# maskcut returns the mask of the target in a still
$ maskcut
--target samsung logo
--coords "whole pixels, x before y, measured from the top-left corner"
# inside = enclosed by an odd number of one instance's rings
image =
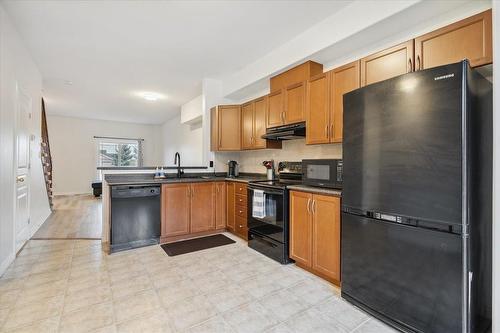
[[[454,74],[449,74],[440,76],[434,78],[435,81],[438,80],[446,79],[454,77]]]

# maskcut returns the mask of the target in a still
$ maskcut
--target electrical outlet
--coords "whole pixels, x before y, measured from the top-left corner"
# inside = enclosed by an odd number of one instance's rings
[[[214,162],[213,161],[209,161],[209,167],[213,168],[214,166]]]

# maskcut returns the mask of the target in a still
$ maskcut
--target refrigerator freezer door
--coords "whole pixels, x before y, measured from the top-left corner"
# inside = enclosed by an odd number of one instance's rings
[[[365,87],[344,95],[344,125],[343,158],[344,164],[343,205],[352,208],[452,224],[461,224],[462,218],[462,63],[405,75]]]
[[[454,234],[436,231],[365,218],[348,214],[342,214],[342,296],[373,313],[381,319],[399,327],[425,332],[461,332],[462,287],[461,270],[462,265],[461,244],[461,236]]]

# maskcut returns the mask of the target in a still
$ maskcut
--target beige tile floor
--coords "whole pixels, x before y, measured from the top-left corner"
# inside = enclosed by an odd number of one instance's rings
[[[68,239],[89,238],[100,239],[102,231],[102,200],[91,195],[66,195],[62,196],[55,196],[53,200],[54,205],[52,214],[47,219],[35,234],[33,239]]]
[[[240,239],[235,244],[169,258],[158,245],[115,254],[108,256],[102,253],[99,241],[85,240],[31,240],[0,280],[0,332],[252,332],[393,332],[390,328],[352,306],[341,299],[337,288],[293,265],[282,266],[250,249]]]

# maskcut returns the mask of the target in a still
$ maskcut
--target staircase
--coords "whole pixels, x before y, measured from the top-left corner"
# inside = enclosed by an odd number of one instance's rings
[[[41,129],[41,159],[44,175],[49,204],[51,209],[53,208],[52,178],[52,161],[51,157],[46,116],[45,105],[43,98],[42,99],[42,106]]]

